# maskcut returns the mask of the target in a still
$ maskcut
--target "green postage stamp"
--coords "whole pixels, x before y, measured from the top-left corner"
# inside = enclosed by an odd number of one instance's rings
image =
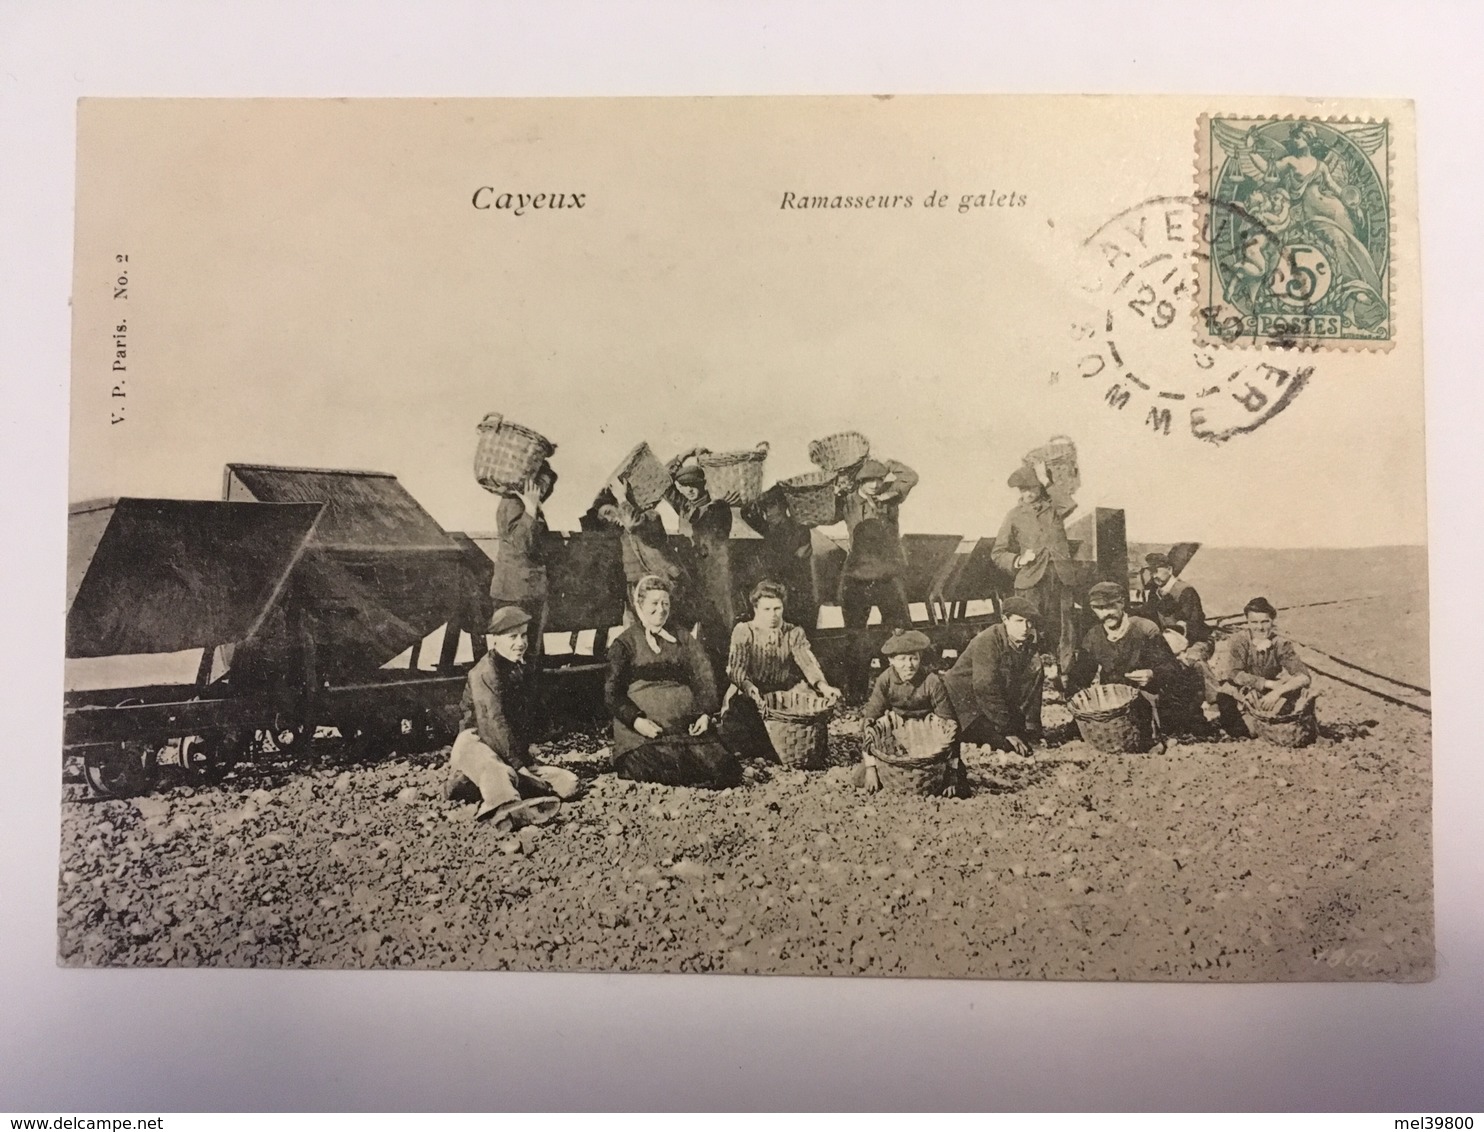
[[[1388,122],[1305,118],[1224,117],[1203,115],[1199,126],[1198,195],[1206,211],[1202,230],[1210,254],[1202,259],[1198,330],[1207,341],[1295,347],[1388,348],[1392,340],[1391,257],[1390,128]]]

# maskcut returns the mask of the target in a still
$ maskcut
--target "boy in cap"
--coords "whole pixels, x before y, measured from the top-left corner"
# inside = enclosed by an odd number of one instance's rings
[[[991,550],[991,558],[1001,571],[1014,579],[1015,596],[1028,602],[1038,613],[1038,622],[1045,645],[1057,661],[1061,675],[1064,679],[1077,643],[1076,611],[1073,588],[1077,581],[1064,521],[1074,508],[1058,506],[1049,496],[1041,474],[1030,464],[1022,464],[1009,477],[1006,484],[1019,492],[1019,500],[1005,517]]]
[[[1001,607],[1002,621],[977,634],[943,678],[961,728],[961,738],[967,742],[987,745],[1031,757],[1031,744],[1042,739],[1042,698],[1044,671],[1037,650],[1038,609],[1023,597],[1005,598]]]
[[[533,707],[524,660],[529,648],[529,612],[509,604],[495,611],[488,625],[491,649],[470,669],[461,702],[461,728],[450,753],[450,779],[446,792],[450,799],[474,786],[482,799],[474,819],[491,822],[502,831],[545,822],[559,809],[561,801],[575,799],[581,792],[580,780],[566,769],[536,763],[531,754]]]
[[[872,732],[871,725],[885,717],[894,722],[905,719],[921,719],[932,713],[957,726],[957,719],[943,677],[923,667],[922,656],[932,645],[927,636],[915,629],[893,634],[880,650],[888,659],[888,664],[875,681],[862,712],[862,718],[868,738],[863,751],[863,766],[856,771],[856,784],[872,792],[880,789],[881,783],[869,737]],[[956,744],[950,778],[956,791],[961,772]]]

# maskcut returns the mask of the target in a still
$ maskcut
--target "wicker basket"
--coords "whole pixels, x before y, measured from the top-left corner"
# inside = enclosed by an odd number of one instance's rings
[[[805,770],[821,769],[825,766],[828,750],[828,722],[833,709],[832,702],[810,692],[781,691],[764,695],[761,711],[764,724],[775,751],[784,765]]]
[[[697,462],[706,474],[708,492],[715,500],[732,494],[741,505],[755,502],[762,493],[765,461],[769,450],[768,442],[762,441],[753,450],[725,453],[704,451],[697,454]]]
[[[799,475],[780,481],[778,485],[785,499],[790,517],[796,522],[805,526],[829,525],[836,521],[837,505],[834,473],[819,471]]]
[[[503,417],[498,413],[488,413],[477,427],[479,436],[474,459],[475,479],[487,490],[499,493],[520,489],[556,450],[556,445],[535,431]]]
[[[834,473],[859,463],[869,454],[870,444],[869,439],[859,432],[847,431],[811,441],[808,446],[808,454],[810,461],[828,472]]]
[[[659,460],[646,442],[640,442],[622,461],[613,477],[627,484],[632,502],[639,510],[646,510],[656,505],[670,488],[672,481],[668,468]]]
[[[950,777],[956,725],[935,714],[921,718],[904,720],[894,728],[878,724],[875,728],[876,742],[872,745],[882,788],[895,792],[934,796],[940,794],[951,785]]]
[[[1275,745],[1293,748],[1305,747],[1313,743],[1318,737],[1318,728],[1314,702],[1311,698],[1298,711],[1285,714],[1271,715],[1254,708],[1250,709],[1253,721],[1253,728],[1257,737]]]
[[[1148,705],[1136,688],[1125,684],[1094,684],[1072,697],[1069,705],[1083,739],[1100,750],[1110,753],[1139,753],[1149,750],[1154,744],[1153,717]]]

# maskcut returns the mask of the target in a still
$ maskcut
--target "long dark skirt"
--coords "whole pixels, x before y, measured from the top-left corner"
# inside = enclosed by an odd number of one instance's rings
[[[615,720],[614,767],[620,778],[678,786],[725,788],[741,784],[742,768],[717,737],[715,722],[702,736],[690,736],[686,731],[696,718],[693,693],[687,686],[673,683],[636,681],[629,689],[629,695],[647,717],[664,728],[665,733],[655,739],[645,739],[619,720]]]
[[[616,773],[622,778],[674,786],[685,786],[721,789],[741,785],[742,767],[712,734],[680,737],[662,736],[616,756],[614,762]]]
[[[723,716],[718,731],[720,740],[727,749],[741,759],[763,758],[778,763],[779,758],[768,734],[758,707],[754,701],[746,695],[739,693],[734,695]]]

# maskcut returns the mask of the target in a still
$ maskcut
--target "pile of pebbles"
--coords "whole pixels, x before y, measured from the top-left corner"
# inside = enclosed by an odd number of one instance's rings
[[[604,734],[575,732],[543,746],[540,754],[589,780],[589,792],[547,825],[508,835],[473,821],[474,806],[444,800],[447,750],[342,765],[326,741],[291,766],[242,768],[219,786],[179,786],[136,799],[97,801],[70,783],[62,806],[58,954],[63,965],[386,967],[745,972],[1130,979],[1427,978],[1432,954],[1429,737],[1426,719],[1336,685],[1323,688],[1324,739],[1297,752],[1254,742],[1177,743],[1162,755],[1106,756],[1077,739],[1028,759],[971,747],[965,752],[974,791],[966,800],[865,794],[848,784],[859,746],[859,722],[845,718],[832,725],[829,768],[815,773],[754,764],[743,787],[715,792],[634,784],[613,776]]]

